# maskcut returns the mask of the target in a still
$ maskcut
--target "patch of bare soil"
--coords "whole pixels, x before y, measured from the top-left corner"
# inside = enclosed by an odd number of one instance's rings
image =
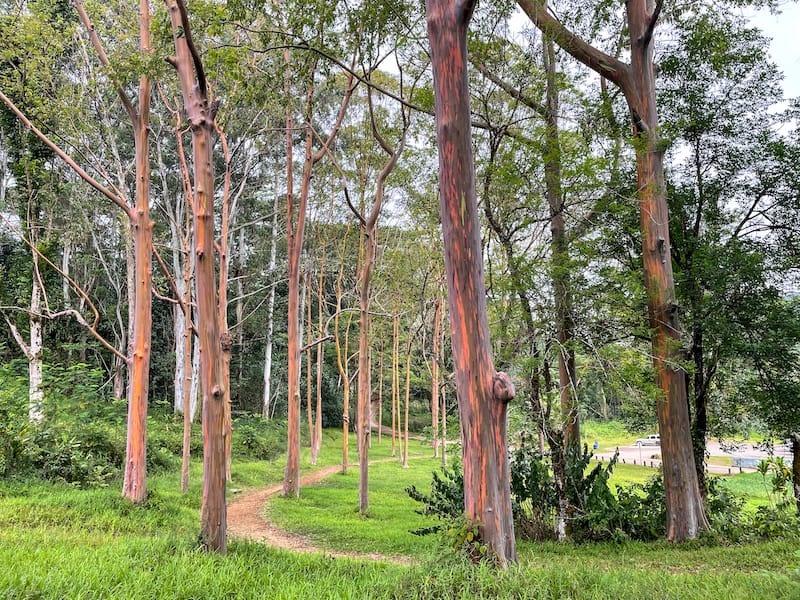
[[[280,529],[266,519],[262,508],[269,498],[282,492],[282,483],[256,490],[234,500],[227,506],[227,531],[230,536],[242,539],[249,539],[275,548],[304,553],[319,553],[327,556],[353,558],[363,560],[390,562],[398,564],[412,564],[411,560],[407,557],[388,556],[375,553],[362,553],[323,549],[316,546],[304,536]],[[300,482],[301,487],[317,483],[340,471],[341,465],[332,465],[301,477]]]

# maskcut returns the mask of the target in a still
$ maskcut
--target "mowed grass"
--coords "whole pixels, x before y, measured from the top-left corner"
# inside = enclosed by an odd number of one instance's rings
[[[590,544],[585,546],[519,543],[519,564],[499,573],[485,566],[470,566],[437,548],[435,537],[417,538],[407,533],[421,520],[403,489],[413,482],[425,491],[439,462],[414,455],[430,455],[430,448],[417,442],[411,444],[410,469],[403,469],[395,462],[377,463],[370,472],[370,511],[366,517],[357,516],[357,468],[352,467],[348,476],[335,475],[320,486],[304,486],[301,500],[275,500],[285,520],[308,521],[304,526],[319,544],[336,547],[337,540],[358,550],[417,556],[422,563],[414,566],[277,551],[255,543],[231,541],[227,557],[208,554],[198,550],[201,463],[193,463],[190,493],[180,494],[178,473],[149,478],[150,498],[144,506],[133,506],[119,499],[119,481],[105,489],[80,490],[64,485],[35,482],[0,482],[0,599],[140,598],[212,599],[217,598],[409,598],[510,598],[639,599],[644,598],[725,599],[800,598],[800,557],[797,546],[786,542],[771,542],[731,547],[699,542],[677,546],[665,543]],[[280,482],[285,464],[282,458],[269,462],[233,463],[233,487],[250,488]],[[327,432],[319,467],[341,461],[341,438],[338,432]],[[390,445],[387,438],[382,445],[374,444],[370,455],[376,459],[389,457]],[[643,474],[644,479],[653,471],[627,465],[614,476]],[[303,474],[312,471],[305,449],[302,461]],[[742,489],[753,486],[752,476],[742,483]]]
[[[409,451],[409,468],[404,469],[396,459],[372,464],[369,471],[369,509],[365,515],[359,514],[359,467],[350,468],[347,474],[338,473],[318,484],[303,487],[300,499],[275,497],[269,502],[265,510],[270,520],[281,527],[304,536],[323,548],[354,552],[377,553],[391,555],[418,556],[427,555],[436,550],[435,539],[429,536],[423,537],[410,534],[410,530],[430,526],[433,522],[413,511],[422,507],[408,496],[405,489],[412,484],[425,493],[430,491],[431,473],[441,465],[440,459],[426,458],[414,455]]]
[[[586,421],[581,423],[581,435],[583,442],[587,444],[591,450],[595,441],[597,441],[601,452],[613,452],[615,448],[631,445],[637,437],[641,437],[641,435],[630,433],[620,421]]]

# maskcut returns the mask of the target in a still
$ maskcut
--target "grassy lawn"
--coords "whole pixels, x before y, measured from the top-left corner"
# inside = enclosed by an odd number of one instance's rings
[[[519,543],[519,563],[505,572],[467,565],[436,547],[436,538],[410,536],[408,530],[424,522],[403,490],[412,482],[425,491],[438,462],[428,457],[431,450],[418,442],[412,445],[409,470],[392,461],[375,464],[370,473],[370,513],[364,518],[357,514],[357,468],[315,486],[304,486],[301,500],[276,499],[270,504],[271,518],[310,536],[321,546],[417,557],[421,563],[415,566],[285,553],[253,543],[231,541],[227,557],[205,554],[196,545],[199,520],[201,463],[193,463],[190,493],[181,495],[177,473],[149,478],[150,498],[144,506],[133,506],[119,498],[119,481],[104,489],[80,490],[67,485],[25,481],[0,483],[0,599],[129,598],[410,598],[534,598],[617,599],[664,598],[698,599],[800,598],[800,555],[795,544],[777,541],[738,546],[699,542],[677,546],[665,543],[589,544],[585,546]],[[245,489],[280,482],[283,472],[283,459],[233,464],[233,487]],[[337,432],[327,432],[319,467],[339,462],[341,438]],[[653,471],[621,464],[613,476],[621,481],[645,480]],[[751,476],[730,477],[743,493],[757,494],[760,483]],[[372,459],[388,458],[391,447],[388,440],[372,446]],[[302,459],[303,473],[311,470],[305,450]]]
[[[413,484],[425,492],[429,491],[432,471],[439,467],[440,461],[432,458],[417,458],[410,454],[409,468],[405,469],[396,461],[373,464],[369,474],[369,494],[370,508],[366,517],[358,514],[358,468],[350,469],[346,475],[337,474],[323,482],[303,489],[299,500],[274,497],[267,507],[268,518],[280,526],[304,535],[321,547],[352,551],[369,552],[393,555],[418,556],[429,553],[435,549],[435,540],[429,536],[423,537],[412,535],[409,530],[431,525],[431,521],[413,512],[420,506],[408,497],[404,489]]]
[[[615,448],[633,444],[634,440],[644,434],[633,434],[627,431],[622,423],[618,421],[600,422],[602,421],[586,421],[581,424],[581,436],[584,441],[591,448],[594,442],[597,441],[599,445],[599,451],[604,452],[613,452]]]

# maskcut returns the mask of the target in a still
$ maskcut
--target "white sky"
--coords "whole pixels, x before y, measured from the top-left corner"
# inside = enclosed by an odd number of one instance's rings
[[[781,8],[781,14],[777,15],[770,14],[767,10],[758,11],[751,19],[754,25],[760,28],[767,36],[772,38],[770,51],[773,59],[784,74],[785,78],[783,84],[785,98],[794,98],[800,96],[800,38],[800,4],[795,3],[787,4]]]

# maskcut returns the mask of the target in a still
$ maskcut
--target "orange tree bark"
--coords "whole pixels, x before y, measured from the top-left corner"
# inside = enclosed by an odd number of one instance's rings
[[[439,183],[453,355],[462,434],[465,510],[468,518],[479,524],[482,538],[501,567],[517,559],[512,518],[506,436],[507,403],[514,397],[514,388],[506,374],[495,372],[490,352],[488,324],[471,140],[466,42],[468,26],[474,6],[474,1],[426,0],[426,10],[434,78],[435,110],[439,156]]]
[[[135,130],[136,192],[137,201],[132,214],[131,222],[134,236],[135,307],[131,355],[131,373],[128,392],[128,426],[126,448],[126,457],[122,495],[135,502],[143,502],[146,498],[146,426],[149,391],[149,379],[152,321],[152,227],[148,206],[150,194],[150,169],[148,152],[150,84],[143,75],[140,87],[140,120]]]
[[[306,101],[306,122],[305,153],[302,176],[300,197],[295,221],[293,201],[291,170],[292,127],[290,109],[287,109],[287,233],[288,271],[288,363],[287,367],[288,389],[287,461],[282,492],[284,496],[294,495],[299,497],[300,443],[300,393],[299,386],[301,351],[299,319],[300,315],[300,260],[303,246],[305,217],[314,166],[326,155],[339,130],[352,94],[353,75],[351,70],[341,107],[327,139],[317,152],[313,152],[312,103],[314,92],[313,78],[309,86]],[[291,71],[288,50],[284,55],[286,65],[286,94],[291,92]]]
[[[680,342],[681,332],[677,317],[672,267],[662,149],[658,129],[653,56],[653,32],[661,11],[662,0],[629,0],[626,5],[631,49],[631,63],[627,64],[596,49],[570,31],[554,18],[538,0],[517,0],[519,5],[542,32],[549,36],[574,57],[617,85],[624,94],[630,110],[634,129],[643,253],[643,267],[657,383],[662,393],[657,409],[662,453],[667,511],[667,539],[677,542],[696,537],[698,532],[709,528],[699,487],[692,447],[685,374],[680,365]]]
[[[124,205],[124,200],[114,200],[127,213],[133,233],[134,272],[133,331],[128,361],[130,372],[128,391],[128,413],[125,463],[122,496],[134,502],[143,502],[146,498],[146,426],[149,389],[149,375],[151,348],[152,314],[152,234],[153,226],[149,213],[150,189],[150,170],[149,147],[151,84],[148,76],[143,74],[139,83],[139,108],[135,109],[123,87],[115,82],[115,87],[133,125],[134,131],[135,165],[135,201],[132,209]],[[139,0],[139,50],[145,55],[150,54],[150,0]],[[98,36],[81,1],[75,1],[74,5],[103,66],[109,67],[110,63]]]
[[[217,292],[214,255],[214,178],[212,159],[213,134],[217,104],[210,102],[202,62],[192,40],[186,9],[182,0],[166,0],[171,20],[176,55],[167,59],[177,70],[186,113],[192,136],[192,155],[194,186],[192,202],[194,237],[198,331],[201,358],[200,373],[202,396],[202,423],[204,446],[204,466],[200,534],[201,542],[206,549],[225,553],[227,548],[225,491],[226,486],[225,413],[228,392],[224,382],[221,334],[217,306]]]

